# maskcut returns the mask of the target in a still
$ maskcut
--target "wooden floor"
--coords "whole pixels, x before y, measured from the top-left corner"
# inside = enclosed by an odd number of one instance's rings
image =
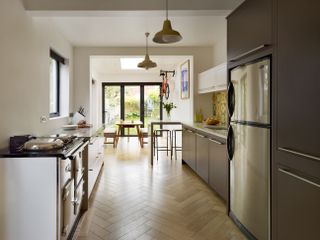
[[[226,214],[226,208],[224,202],[199,179],[186,165],[182,165],[180,160],[168,160],[165,151],[161,153],[159,160],[152,169],[148,162],[149,154],[149,148],[140,149],[137,141],[131,138],[129,145],[126,139],[121,139],[115,151],[110,144],[105,148],[105,165],[103,171],[90,202],[90,209],[82,219],[76,232],[74,239],[81,240],[111,240],[115,239],[124,240],[136,239],[141,240],[155,239],[164,240],[185,240],[190,239],[209,240],[236,240],[245,238]]]

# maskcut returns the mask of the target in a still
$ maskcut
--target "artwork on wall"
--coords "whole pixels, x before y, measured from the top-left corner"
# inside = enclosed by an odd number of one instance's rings
[[[188,60],[182,64],[181,65],[180,70],[181,68],[181,99],[188,99],[190,96],[190,60]]]

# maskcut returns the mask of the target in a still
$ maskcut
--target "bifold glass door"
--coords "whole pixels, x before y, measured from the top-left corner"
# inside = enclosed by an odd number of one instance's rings
[[[115,123],[120,120],[133,121],[141,121],[144,127],[147,127],[151,121],[160,120],[162,119],[162,106],[160,96],[161,83],[129,83],[125,84],[121,83],[103,83],[102,111],[103,121],[106,127],[115,127]],[[127,130],[121,134],[133,136],[137,134],[136,129],[132,128]]]

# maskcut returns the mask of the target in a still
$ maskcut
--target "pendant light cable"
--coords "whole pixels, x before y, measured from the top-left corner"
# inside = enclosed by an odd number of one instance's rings
[[[168,20],[168,0],[166,0],[166,20]]]

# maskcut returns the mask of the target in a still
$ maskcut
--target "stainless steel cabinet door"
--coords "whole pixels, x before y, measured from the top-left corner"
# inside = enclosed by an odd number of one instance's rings
[[[277,235],[277,240],[299,240],[303,239],[314,240],[318,240],[320,235],[320,181],[308,179],[300,173],[297,173],[284,167],[279,166],[277,172],[277,221],[278,223],[276,237]]]
[[[270,152],[270,130],[266,128],[261,128],[237,124],[231,124],[234,132],[235,139],[235,143],[233,159],[230,163],[230,196],[231,200],[230,204],[231,210],[238,219],[258,240],[268,240],[268,233],[269,199],[269,174]]]

